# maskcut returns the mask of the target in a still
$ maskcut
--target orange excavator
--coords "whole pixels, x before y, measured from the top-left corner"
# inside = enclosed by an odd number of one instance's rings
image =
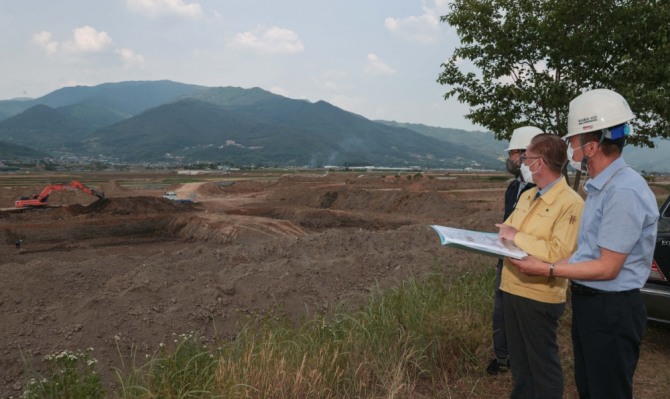
[[[15,201],[15,208],[27,208],[42,207],[46,206],[49,195],[54,191],[69,190],[80,190],[89,194],[96,196],[101,199],[103,199],[105,194],[101,192],[97,192],[78,181],[72,181],[69,183],[57,184],[53,184],[46,186],[38,196],[37,194],[27,197],[23,196],[18,200]]]

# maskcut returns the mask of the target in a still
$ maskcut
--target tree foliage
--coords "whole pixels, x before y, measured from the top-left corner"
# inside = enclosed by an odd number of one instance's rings
[[[586,89],[609,88],[624,96],[638,118],[633,122],[636,134],[631,141],[635,145],[652,146],[651,137],[670,137],[670,33],[670,0],[453,0],[450,13],[440,18],[455,29],[462,43],[444,64],[438,82],[448,87],[445,98],[454,97],[472,107],[466,118],[493,131],[498,139],[508,139],[515,128],[530,124],[560,135],[567,133],[567,114],[570,101]]]

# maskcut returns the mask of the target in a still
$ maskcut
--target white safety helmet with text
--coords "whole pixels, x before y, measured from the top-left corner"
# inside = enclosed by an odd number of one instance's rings
[[[523,126],[525,127],[520,127],[514,130],[511,137],[508,148],[504,151],[521,150],[526,150],[533,137],[544,132],[540,129],[533,126]]]
[[[620,94],[608,89],[595,89],[581,94],[570,102],[568,116],[568,131],[564,138],[566,139],[577,135],[604,130],[605,133],[604,138],[610,139],[614,140],[631,134],[632,128],[627,124],[617,129],[610,130],[611,127],[617,127],[635,118],[634,114],[631,110],[627,102]]]

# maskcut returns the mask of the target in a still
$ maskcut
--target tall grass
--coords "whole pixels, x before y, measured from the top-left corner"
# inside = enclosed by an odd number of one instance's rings
[[[465,273],[449,283],[438,273],[421,279],[411,278],[388,290],[373,292],[366,307],[353,310],[342,304],[327,316],[321,315],[296,325],[270,317],[249,320],[234,340],[220,343],[212,349],[204,345],[199,337],[189,334],[175,336],[173,342],[161,345],[155,354],[141,364],[128,365],[129,370],[117,370],[120,386],[118,396],[126,398],[399,398],[429,396],[444,391],[447,381],[481,369],[482,351],[489,351],[491,299],[493,272],[482,273]]]

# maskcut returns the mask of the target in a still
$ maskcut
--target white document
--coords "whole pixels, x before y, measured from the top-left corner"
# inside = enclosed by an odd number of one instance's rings
[[[513,242],[499,238],[498,233],[492,233],[458,229],[436,225],[430,226],[437,231],[443,245],[460,248],[492,256],[501,257],[508,257],[518,259],[525,257],[527,253],[515,246]]]

